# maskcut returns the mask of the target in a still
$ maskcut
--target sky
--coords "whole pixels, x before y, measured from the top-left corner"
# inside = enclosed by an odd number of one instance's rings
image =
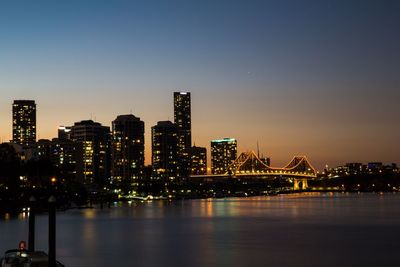
[[[258,141],[261,154],[271,157],[272,166],[283,166],[295,155],[307,155],[312,164],[320,170],[327,164],[332,167],[349,162],[369,162],[400,163],[400,125],[399,121],[400,73],[400,1],[392,0],[329,1],[267,0],[200,0],[158,0],[129,1],[117,0],[58,0],[14,1],[2,0],[0,5],[0,139],[4,142],[11,139],[11,115],[12,101],[16,99],[33,99],[37,102],[38,138],[56,138],[58,125],[70,125],[80,120],[93,119],[109,127],[117,115],[133,113],[145,122],[146,162],[151,164],[151,127],[161,120],[173,120],[173,91],[190,91],[192,95],[192,134],[195,145],[210,148],[210,140],[230,137],[238,139],[238,151],[256,150]]]

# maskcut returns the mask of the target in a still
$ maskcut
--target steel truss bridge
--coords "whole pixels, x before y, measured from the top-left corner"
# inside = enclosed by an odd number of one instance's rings
[[[295,156],[284,168],[271,167],[267,165],[256,155],[254,151],[242,152],[233,163],[228,167],[228,171],[224,174],[210,175],[200,175],[190,176],[193,178],[219,179],[230,178],[247,179],[245,178],[271,179],[276,177],[280,177],[289,179],[293,179],[294,190],[307,189],[308,185],[307,181],[317,177],[317,171],[310,163],[306,156]]]

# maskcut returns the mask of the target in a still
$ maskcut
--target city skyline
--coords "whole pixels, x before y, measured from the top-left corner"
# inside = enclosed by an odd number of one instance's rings
[[[42,6],[22,1],[18,3],[2,3],[0,11],[0,30],[4,39],[1,43],[0,86],[0,138],[4,142],[12,139],[11,107],[14,99],[34,99],[37,105],[37,139],[50,139],[57,136],[57,127],[92,118],[108,127],[118,115],[131,113],[145,121],[145,163],[150,164],[151,154],[150,128],[160,121],[173,119],[172,91],[190,91],[192,95],[192,143],[210,149],[210,140],[231,137],[238,140],[238,151],[256,150],[258,141],[261,152],[270,158],[273,166],[283,166],[295,155],[307,155],[319,171],[327,164],[334,166],[350,162],[399,162],[399,142],[398,105],[400,81],[397,72],[400,60],[396,49],[400,44],[397,32],[399,3],[393,1],[333,2],[306,4],[289,2],[255,1],[250,5],[244,2],[192,3],[149,4],[118,1],[113,4],[105,1],[80,3],[73,1],[56,4],[44,1]]]
[[[209,140],[210,148],[206,148],[207,153],[210,157],[209,161],[208,159],[209,170],[212,170],[213,162],[212,158],[213,150],[213,144],[225,141],[234,141],[235,145],[235,150],[236,152],[237,141],[235,138],[226,137],[219,139]],[[57,130],[57,135],[49,138],[43,138],[37,139],[37,141],[41,140],[46,141],[46,140],[59,139],[60,137],[67,138],[65,135],[66,134],[73,129],[73,126],[66,126],[60,125]],[[238,152],[241,153],[246,153],[251,152],[260,154],[261,158],[268,161],[267,165],[270,165],[270,157],[264,158],[266,155],[262,152],[260,153],[258,141],[257,142],[257,151],[249,149]],[[109,126],[97,121],[91,118],[88,120],[83,120],[72,123],[76,125],[87,122],[97,124],[102,127],[106,128],[110,128]],[[340,165],[333,166],[329,166],[330,168],[334,167],[338,167],[350,164],[359,164],[366,163],[359,160],[352,161],[347,161]],[[175,127],[179,128],[177,124],[172,122],[168,120],[169,121],[158,121],[156,125],[151,126],[151,129],[165,123],[169,123]],[[151,165],[153,149],[152,148],[145,154],[150,153],[150,159],[145,159],[145,165]],[[123,117],[132,117],[140,121],[140,118],[136,118],[133,114],[122,114],[118,115],[116,120]],[[24,100],[20,99],[18,100],[14,100],[13,107],[16,102],[20,102],[24,103],[29,102],[33,103],[36,109],[35,100]],[[368,164],[381,163],[387,163],[389,162],[377,161],[369,161]],[[293,155],[291,159],[298,157],[307,156],[298,154],[299,155]],[[327,165],[325,165],[320,168],[321,170],[326,169]],[[173,91],[173,95],[178,94],[183,92],[174,92]],[[152,146],[152,136],[149,144]],[[192,148],[199,148],[194,144]],[[109,132],[113,136],[113,130]],[[113,120],[111,124],[112,125],[116,122]],[[274,167],[281,167],[284,165],[280,166],[275,165]],[[190,92],[184,92],[186,94],[190,94]],[[392,162],[390,163],[397,164],[396,162]],[[12,115],[14,118],[14,111]],[[11,139],[10,142],[14,142]],[[146,141],[143,142],[146,143]],[[179,145],[176,146],[179,147]]]

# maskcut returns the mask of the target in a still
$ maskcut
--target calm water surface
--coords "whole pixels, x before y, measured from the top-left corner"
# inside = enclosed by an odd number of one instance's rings
[[[400,194],[300,194],[271,197],[261,197],[238,199],[191,200],[171,202],[153,202],[116,204],[110,209],[71,210],[57,215],[57,258],[68,267],[93,266],[308,266],[400,266]],[[28,230],[28,220],[22,216],[14,219],[4,215],[0,220],[0,251],[16,247],[19,240],[27,240]],[[40,215],[37,219],[37,248],[47,251],[47,215]]]

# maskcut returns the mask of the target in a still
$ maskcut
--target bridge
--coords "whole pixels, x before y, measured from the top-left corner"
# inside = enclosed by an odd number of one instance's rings
[[[201,175],[191,176],[194,178],[222,178],[226,177],[237,178],[254,178],[269,179],[277,177],[283,177],[289,179],[293,179],[294,190],[307,189],[309,179],[313,179],[317,177],[317,171],[310,163],[306,156],[296,156],[283,168],[271,167],[266,164],[256,155],[254,151],[242,152],[229,167],[227,172],[223,174],[211,175]]]

